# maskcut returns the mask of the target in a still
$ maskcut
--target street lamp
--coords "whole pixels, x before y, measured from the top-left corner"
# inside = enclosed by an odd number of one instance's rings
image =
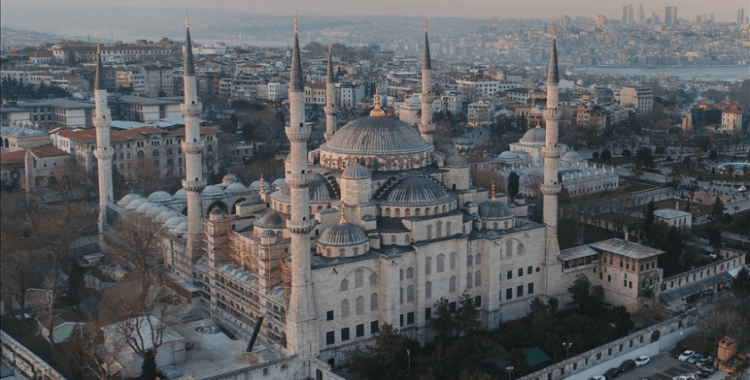
[[[410,350],[408,349],[406,350],[408,357],[408,378],[410,378]]]
[[[508,370],[508,380],[512,380],[512,370],[515,368],[512,366],[508,366],[509,367],[506,367],[507,372]]]
[[[566,346],[567,355],[568,360],[569,358],[569,353],[570,347],[574,344],[571,342],[567,342],[569,343],[562,343],[565,348]]]

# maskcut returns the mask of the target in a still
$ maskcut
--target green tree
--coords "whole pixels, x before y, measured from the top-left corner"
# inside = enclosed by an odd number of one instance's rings
[[[433,306],[433,317],[430,321],[430,324],[435,334],[435,339],[438,341],[451,339],[453,337],[454,325],[453,317],[449,305],[449,300],[442,296]]]
[[[513,349],[508,353],[507,360],[508,364],[515,369],[512,370],[515,374],[514,378],[519,378],[526,375],[530,372],[530,368],[527,357],[525,353],[519,349]]]
[[[83,293],[85,289],[85,281],[84,277],[86,273],[86,269],[79,265],[77,261],[73,261],[70,271],[68,282],[68,296],[67,301],[71,307],[77,307],[83,300]]]
[[[600,157],[603,160],[608,160],[612,158],[611,152],[607,149],[605,149],[601,152]]]
[[[726,208],[723,202],[720,197],[721,196],[716,196],[714,203],[712,205],[711,209],[709,213],[710,215],[713,219],[717,219],[721,217],[724,213]]]
[[[408,340],[405,336],[401,335],[398,329],[394,328],[391,324],[385,323],[375,335],[373,345],[351,350],[346,353],[347,358],[344,362],[351,372],[366,378],[379,378],[384,377],[390,379],[395,379],[400,377],[408,360],[407,352],[406,351],[409,347]]]
[[[568,288],[568,292],[572,295],[573,300],[573,304],[579,305],[579,311],[582,304],[589,296],[589,289],[591,284],[587,277],[581,276]]]
[[[702,153],[700,149],[696,148],[695,148],[693,152],[693,156],[695,159],[695,168],[697,171],[699,162],[702,156]]]
[[[154,350],[148,350],[143,360],[142,369],[142,374],[140,379],[145,380],[155,380],[159,373],[157,369],[156,356]]]
[[[738,273],[733,282],[733,289],[736,294],[741,297],[750,297],[750,272],[747,267],[743,267]]]
[[[714,160],[718,160],[718,154],[716,150],[711,150],[709,154],[709,159]]]
[[[655,203],[653,199],[652,198],[647,205],[645,217],[643,224],[645,229],[651,226],[654,222]]]
[[[478,320],[479,316],[479,311],[474,304],[473,297],[466,291],[463,292],[459,300],[459,307],[456,311],[455,315],[456,335],[463,335],[471,333],[477,330],[481,326],[481,322]]]
[[[511,199],[519,192],[519,179],[520,177],[513,171],[509,174],[508,179],[508,194]]]

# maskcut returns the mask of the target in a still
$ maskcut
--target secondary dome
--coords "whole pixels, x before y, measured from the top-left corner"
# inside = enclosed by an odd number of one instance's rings
[[[275,211],[271,211],[257,221],[254,225],[256,227],[270,229],[284,229],[284,221],[279,213]]]
[[[355,165],[347,167],[343,172],[341,179],[364,179],[371,178],[372,174],[368,169],[360,165]]]
[[[242,183],[238,182],[235,182],[228,185],[225,190],[230,191],[241,190],[245,190],[247,189]]]
[[[546,129],[537,126],[536,128],[529,129],[520,140],[521,143],[530,144],[535,144],[543,145],[546,140]]]
[[[516,154],[513,153],[509,151],[503,151],[499,156],[500,158],[505,159],[515,159],[517,158]]]
[[[168,193],[164,191],[157,191],[153,193],[148,197],[148,201],[159,203],[163,203],[168,202],[172,200],[172,196]]]
[[[409,177],[400,181],[393,187],[380,196],[380,203],[388,205],[411,206],[424,206],[441,204],[450,202],[455,200],[456,195],[446,191],[443,186],[430,178],[420,177]]]
[[[122,207],[126,206],[134,200],[141,197],[139,195],[132,193],[131,193],[121,198],[121,199],[117,204]]]
[[[218,196],[223,194],[223,190],[217,186],[213,185],[207,185],[203,191],[203,196],[205,197]]]
[[[338,224],[326,229],[317,240],[319,244],[330,246],[347,246],[363,244],[369,241],[369,239],[361,228],[351,223],[347,223],[343,224]]]
[[[502,220],[512,218],[514,215],[510,210],[507,205],[501,202],[497,201],[488,201],[483,203],[479,207],[479,214],[480,218],[485,221],[498,220]]]
[[[308,189],[309,193],[309,203],[329,203],[335,200],[334,192],[326,179],[321,175],[317,173],[310,173],[310,181]],[[290,202],[290,188],[288,185],[284,185],[279,191],[273,194],[273,197],[283,202]]]
[[[418,153],[433,150],[433,145],[427,144],[416,129],[397,119],[390,117],[363,117],[352,121],[347,124],[334,134],[330,141],[321,146],[321,150],[339,153],[362,154],[368,155]]]
[[[261,188],[261,184],[260,180],[256,180],[249,185],[248,188],[249,189],[253,191],[260,191]],[[263,181],[263,189],[268,190],[270,186],[268,182],[267,181]]]
[[[450,157],[446,160],[445,167],[450,168],[464,168],[469,167],[469,163],[467,159],[463,156],[459,155],[455,155]]]
[[[576,162],[583,159],[580,155],[580,154],[572,150],[563,155],[562,160],[566,162]]]
[[[226,187],[234,183],[236,183],[239,181],[237,176],[233,174],[228,174],[224,176],[222,180],[222,185]]]
[[[186,199],[187,197],[187,191],[183,188],[181,188],[175,193],[173,198],[176,199]]]
[[[125,208],[128,210],[134,210],[138,209],[141,205],[148,203],[148,200],[145,199],[139,196],[131,201]]]

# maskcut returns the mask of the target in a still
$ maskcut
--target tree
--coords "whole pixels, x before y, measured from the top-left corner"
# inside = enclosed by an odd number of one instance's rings
[[[717,219],[721,217],[724,213],[726,208],[720,196],[717,195],[709,213],[709,214],[713,219]]]
[[[449,300],[442,296],[433,306],[433,317],[430,321],[430,324],[435,334],[435,339],[438,341],[451,339],[454,335],[454,325],[452,313],[449,307]]]
[[[480,187],[486,189],[490,189],[494,183],[495,189],[498,193],[504,191],[507,187],[507,179],[500,175],[496,171],[492,170],[480,170],[474,173],[473,179],[473,183],[475,187]]]
[[[2,292],[6,295],[10,296],[13,302],[9,305],[12,310],[14,302],[20,309],[22,330],[25,330],[27,309],[26,308],[26,293],[33,283],[39,279],[44,273],[46,269],[44,262],[44,255],[37,250],[31,249],[34,247],[28,242],[20,239],[15,235],[6,233],[4,228],[2,234],[2,249],[0,249],[0,257],[1,261],[0,270],[2,274],[0,278],[0,284],[2,284]]]
[[[698,165],[698,164],[702,156],[702,153],[700,149],[696,148],[693,152],[693,156],[695,159],[695,168],[697,171]]]
[[[625,148],[622,152],[622,156],[625,157],[631,157],[632,154],[630,150],[626,149]]]
[[[512,200],[519,191],[519,179],[520,177],[513,171],[509,174],[508,179],[508,195]]]
[[[69,366],[74,368],[78,371],[75,378],[92,378],[98,380],[106,380],[115,374],[110,372],[109,369],[114,363],[111,358],[101,355],[100,347],[104,342],[104,337],[97,320],[87,323],[86,329],[80,325],[76,325],[73,330],[68,341],[65,344],[64,354]]]
[[[636,151],[636,157],[635,162],[636,166],[641,165],[639,166],[646,167],[653,167],[653,161],[652,152],[650,148],[646,147],[642,147]]]
[[[238,122],[236,114],[231,114],[230,116],[222,119],[220,126],[221,131],[232,136],[236,135],[238,128]]]
[[[711,150],[709,154],[709,159],[714,160],[718,160],[718,154],[716,150]]]
[[[156,356],[154,350],[148,350],[144,358],[142,366],[142,374],[140,378],[143,380],[156,380],[158,373],[156,360]]]
[[[680,146],[680,154],[682,153],[684,144],[685,144],[685,140],[684,136],[680,135],[678,138],[678,142]]]
[[[747,340],[746,335],[747,321],[743,316],[740,310],[729,303],[725,301],[720,301],[713,307],[704,320],[704,332],[708,334],[713,340],[718,341],[727,336],[740,340],[740,344],[745,343],[741,341]]]
[[[406,337],[400,334],[399,330],[395,328],[391,324],[385,323],[375,335],[373,345],[354,349],[346,352],[346,357],[345,364],[352,372],[360,375],[360,377],[375,378],[379,378],[384,377],[390,379],[395,379],[401,377],[402,369],[408,360],[406,351],[408,347],[408,341]],[[369,364],[362,364],[363,361]]]
[[[144,214],[130,213],[119,218],[115,223],[115,228],[106,230],[104,238],[105,250],[123,262],[131,265],[139,278],[143,280],[147,289],[151,282],[152,273],[158,264],[160,251],[161,236],[164,232],[164,225],[153,217]]]
[[[643,224],[645,229],[649,228],[654,222],[655,218],[654,214],[655,210],[655,204],[653,199],[651,199],[648,203],[647,205],[644,222]]]
[[[74,261],[72,264],[68,281],[68,295],[67,299],[70,306],[76,308],[83,300],[83,293],[85,289],[85,279],[86,269]]]
[[[472,296],[466,291],[464,291],[459,299],[459,307],[456,311],[455,318],[456,331],[457,335],[463,335],[471,333],[477,330],[481,326],[481,322],[478,320],[479,316],[479,310],[475,307]]]
[[[514,368],[512,371],[516,373],[516,379],[524,376],[530,372],[530,368],[526,354],[522,350],[514,349],[509,352],[507,359],[508,364]]]
[[[439,151],[443,151],[447,142],[449,142],[452,136],[452,129],[451,120],[446,118],[441,118],[435,121],[434,140],[434,145]]]
[[[612,158],[611,151],[610,153],[609,149],[605,149],[602,151],[600,156],[602,160],[608,160]]]
[[[750,296],[750,272],[746,267],[742,267],[738,273],[733,282],[733,289],[736,294],[741,297],[746,297]]]
[[[592,158],[595,159],[599,159],[600,155],[598,151],[597,153],[596,151],[592,153]]]
[[[587,277],[581,276],[568,288],[568,292],[572,295],[573,300],[573,304],[578,305],[580,310],[581,305],[589,296],[589,289],[591,284]]]

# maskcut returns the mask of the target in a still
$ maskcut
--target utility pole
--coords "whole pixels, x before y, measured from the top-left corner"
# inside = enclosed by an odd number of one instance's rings
[[[570,347],[574,344],[571,342],[567,342],[569,343],[563,343],[563,346],[566,347],[567,355],[567,359],[569,359],[569,353]]]

